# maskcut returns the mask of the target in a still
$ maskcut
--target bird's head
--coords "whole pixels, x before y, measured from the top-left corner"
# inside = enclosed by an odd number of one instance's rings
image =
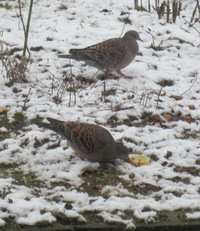
[[[123,38],[124,39],[130,39],[133,40],[131,39],[143,41],[140,37],[138,32],[133,30],[129,30],[131,31],[126,32]]]

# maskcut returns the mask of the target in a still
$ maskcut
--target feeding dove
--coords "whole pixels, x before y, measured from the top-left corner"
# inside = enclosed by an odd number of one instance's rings
[[[65,122],[61,121],[51,118],[46,119],[51,123],[40,122],[34,119],[31,122],[38,125],[39,127],[43,127],[49,129],[50,129],[59,134],[68,141],[68,145],[76,152],[79,157],[92,161],[99,162],[107,162],[112,163],[115,159],[119,158],[124,160],[128,162],[132,160],[129,159],[129,149],[125,147],[122,143],[115,142],[112,136],[109,131],[102,127],[101,126],[88,123],[69,121]]]

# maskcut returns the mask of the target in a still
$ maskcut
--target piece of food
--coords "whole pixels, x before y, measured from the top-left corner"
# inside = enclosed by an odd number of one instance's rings
[[[134,164],[132,165],[137,166],[148,165],[149,163],[150,162],[148,157],[138,154],[129,154],[129,156],[131,164]]]

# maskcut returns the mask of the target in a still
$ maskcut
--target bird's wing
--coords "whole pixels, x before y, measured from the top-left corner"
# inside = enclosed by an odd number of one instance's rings
[[[103,65],[109,66],[116,65],[122,61],[126,55],[126,46],[124,42],[121,39],[117,38],[113,38],[115,39],[110,39],[92,46],[85,48],[83,52],[87,55],[90,59],[95,60],[99,63]]]
[[[68,139],[73,147],[80,150],[85,153],[92,153],[98,150],[98,151],[102,149],[106,146],[105,132],[109,132],[108,131],[98,126],[90,124],[74,122],[66,122],[64,126],[65,126],[65,131],[68,137]]]

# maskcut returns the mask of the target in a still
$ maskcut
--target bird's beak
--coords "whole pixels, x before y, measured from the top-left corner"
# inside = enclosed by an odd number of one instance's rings
[[[143,42],[143,41],[139,36],[139,40]]]

